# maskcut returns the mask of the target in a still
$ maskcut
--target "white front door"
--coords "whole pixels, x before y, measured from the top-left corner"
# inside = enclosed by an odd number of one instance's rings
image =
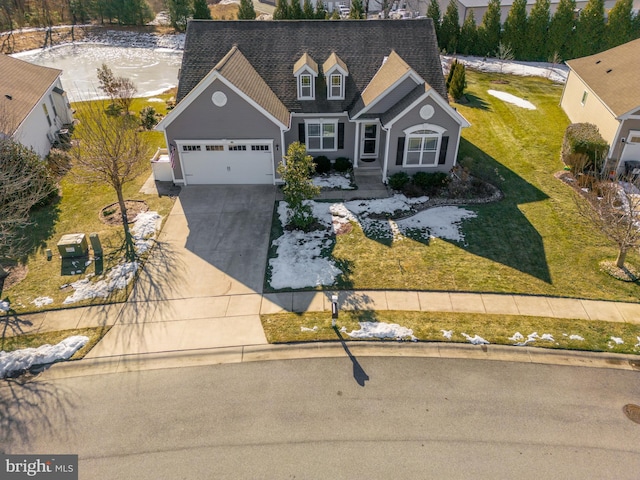
[[[360,158],[377,158],[378,154],[379,134],[379,124],[375,123],[369,124],[362,124],[361,131]]]

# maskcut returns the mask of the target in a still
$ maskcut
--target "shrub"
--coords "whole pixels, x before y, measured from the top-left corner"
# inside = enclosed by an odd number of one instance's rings
[[[562,147],[562,159],[564,163],[577,169],[578,165],[582,167],[580,171],[574,173],[580,173],[586,171],[601,171],[604,162],[605,156],[609,146],[600,134],[596,126],[588,123],[579,123],[569,125],[566,129]],[[580,154],[586,156],[586,158],[580,158]]]
[[[402,190],[405,185],[409,183],[410,179],[407,173],[403,172],[397,172],[390,176],[388,180],[389,185],[392,189],[397,190]]]
[[[346,172],[352,169],[352,164],[349,158],[344,157],[340,157],[335,160],[334,168],[336,172]]]
[[[151,106],[147,106],[141,110],[140,115],[140,124],[145,130],[149,130],[153,129],[158,122],[155,109]]]
[[[418,172],[412,176],[412,182],[421,188],[426,190],[439,187],[445,186],[449,181],[449,177],[446,173],[442,172],[435,172],[431,173],[425,172]]]
[[[330,171],[331,167],[331,163],[328,157],[324,156],[318,156],[313,159],[313,163],[315,164],[316,169],[316,173],[320,174],[327,173]]]
[[[407,197],[411,198],[420,197],[424,195],[424,190],[420,187],[413,183],[409,182],[404,185],[402,189],[402,193]]]
[[[64,150],[52,148],[46,158],[48,170],[54,179],[61,179],[71,168],[71,155]]]

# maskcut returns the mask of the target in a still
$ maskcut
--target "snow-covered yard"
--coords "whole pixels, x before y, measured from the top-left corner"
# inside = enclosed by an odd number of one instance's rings
[[[332,174],[322,174],[314,176],[312,179],[313,184],[323,189],[340,190],[351,190],[356,189],[352,181],[351,174],[347,173],[344,174],[334,173]]]
[[[331,285],[342,272],[330,257],[330,253],[335,241],[335,236],[345,224],[352,222],[359,224],[366,235],[381,238],[392,238],[397,242],[406,237],[417,238],[437,237],[460,242],[464,241],[464,236],[461,230],[462,222],[466,219],[475,217],[476,213],[459,207],[434,207],[398,221],[379,219],[382,217],[401,214],[416,213],[414,207],[427,201],[427,197],[410,198],[400,194],[385,199],[357,200],[340,203],[310,202],[314,216],[324,228],[307,233],[285,230],[283,235],[273,241],[276,251],[276,257],[268,260],[271,271],[270,284],[274,289],[312,287],[320,285]],[[286,202],[280,202],[277,211],[280,222],[283,226],[288,223],[289,211]]]

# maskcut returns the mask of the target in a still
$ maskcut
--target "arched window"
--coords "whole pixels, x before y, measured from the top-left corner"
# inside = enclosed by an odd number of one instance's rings
[[[442,135],[446,130],[436,125],[423,124],[412,127],[404,131],[406,136],[403,165],[409,167],[437,166],[438,162],[440,149],[441,145]]]

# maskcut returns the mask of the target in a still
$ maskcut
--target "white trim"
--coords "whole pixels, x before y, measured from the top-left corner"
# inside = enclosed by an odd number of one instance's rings
[[[174,108],[157,124],[154,130],[166,130],[173,121],[180,116],[185,109],[189,106],[210,86],[217,80],[221,82],[257,110],[281,129],[288,129],[288,126],[284,124],[236,87],[233,83],[224,78],[218,71],[213,70],[202,79]]]
[[[619,142],[619,138],[624,122],[620,121],[618,124],[614,138],[609,148],[607,157],[608,159],[612,159],[614,154],[615,147],[618,143]],[[618,164],[619,162],[619,158],[617,162]],[[604,169],[605,165],[603,165]]]
[[[388,162],[389,157],[390,139],[390,133],[391,129],[389,128],[381,127],[385,132],[386,130],[385,152],[383,164],[383,172],[382,179],[383,183],[387,184]]]
[[[359,112],[353,117],[354,120],[359,118],[362,115],[367,112],[371,109],[383,99],[398,86],[407,79],[410,78],[415,81],[417,87],[418,86],[426,82],[412,69],[410,69],[395,82],[383,92],[374,99],[370,104],[366,106]],[[365,89],[366,92],[366,86]]]
[[[369,121],[358,122],[358,124],[365,128],[361,128],[362,132],[357,142],[356,142],[358,146],[362,147],[362,151],[361,156],[364,158],[378,158],[379,154],[380,132],[381,124],[378,119],[373,119]],[[364,142],[365,138],[366,125],[375,125],[376,127],[375,148],[375,152],[372,154],[368,154],[364,153]]]
[[[182,166],[181,159],[178,151],[178,159],[180,164],[181,170],[182,176],[183,174],[183,179],[179,180],[176,180],[174,168],[171,168],[172,176],[172,180],[174,184],[178,183],[183,183],[184,175],[184,171],[182,170]],[[167,151],[170,155],[170,148],[166,130],[162,132],[165,140],[165,144],[167,147]]]
[[[182,184],[186,186],[188,185],[184,167],[184,163],[182,155],[184,153],[189,153],[182,150],[182,145],[199,145],[204,148],[197,153],[200,153],[206,150],[206,145],[219,145],[221,144],[225,146],[234,145],[267,144],[270,146],[272,181],[275,185],[275,172],[274,143],[274,139],[196,139],[198,140],[191,139],[179,140],[174,138],[183,177]]]
[[[458,111],[451,107],[432,87],[423,94],[395,117],[385,124],[387,128],[391,128],[396,122],[418,106],[421,103],[430,98],[446,113],[463,128],[470,127],[471,125]]]
[[[338,123],[339,123],[337,119],[318,118],[310,118],[304,120],[305,130],[305,145],[308,152],[334,152],[338,150]],[[308,124],[320,124],[320,149],[313,149],[309,147],[309,141]],[[334,148],[330,149],[322,148],[323,129],[323,125],[327,124],[334,125]],[[316,138],[315,136],[312,138]]]
[[[345,84],[346,78],[344,74],[340,73],[331,73],[326,75],[327,91],[327,100],[344,100],[345,96]],[[340,77],[340,93],[338,96],[334,96],[331,94],[333,85],[331,83],[333,77]]]
[[[421,124],[417,124],[410,127],[402,131],[405,135],[409,135],[417,131],[422,130],[431,130],[441,135],[447,131],[446,129],[438,125],[426,123]]]
[[[617,119],[622,121],[632,119],[636,120],[640,120],[640,115],[635,115],[631,113],[635,112],[640,110],[640,105],[636,107],[617,118]]]
[[[298,89],[297,94],[297,100],[315,100],[315,79],[311,73],[304,72],[297,76],[297,85]],[[303,89],[308,87],[311,94],[307,95],[303,95]],[[307,86],[302,84],[303,79],[307,78],[309,79],[309,85]]]
[[[405,139],[402,163],[402,168],[431,168],[438,167],[443,133],[445,133],[447,129],[431,124],[419,124],[408,128],[403,131],[405,135]],[[420,162],[417,164],[407,164],[407,155],[409,151],[409,141],[411,137],[416,138],[421,138]],[[435,150],[428,150],[429,153],[433,152],[435,157],[433,164],[426,164],[422,163],[425,151],[424,148],[424,138],[436,138],[436,146]],[[414,132],[425,130],[434,131],[435,135],[422,134],[418,135]]]
[[[291,117],[310,118],[316,119],[320,118],[320,117],[324,119],[329,118],[335,118],[346,117],[348,121],[348,112],[336,113],[326,113],[320,112],[318,113],[291,113]]]
[[[356,126],[355,141],[354,143],[355,147],[353,151],[353,168],[358,168],[358,158],[360,155],[360,142],[357,141],[360,137],[360,122],[355,122]]]

